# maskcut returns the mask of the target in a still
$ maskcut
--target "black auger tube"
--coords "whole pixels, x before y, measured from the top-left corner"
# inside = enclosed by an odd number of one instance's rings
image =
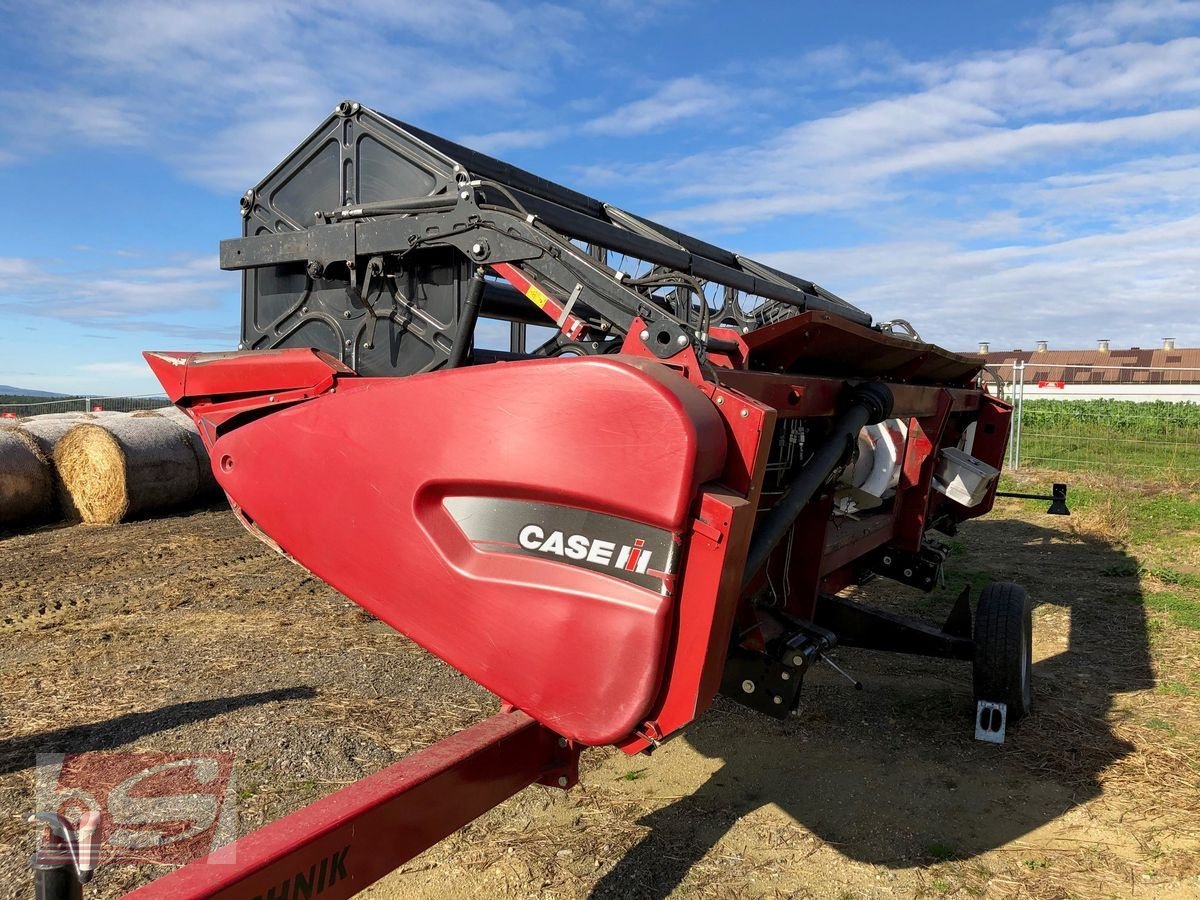
[[[860,385],[856,388],[850,404],[835,422],[828,438],[817,450],[796,477],[778,502],[766,514],[753,533],[744,570],[743,589],[764,566],[771,554],[786,536],[798,516],[846,455],[863,426],[883,421],[891,414],[893,396],[886,385],[872,382]]]
[[[458,326],[457,335],[448,358],[446,368],[453,369],[461,366],[465,361],[468,348],[472,341],[483,298],[485,283],[482,267],[477,267],[469,283],[461,318]]]

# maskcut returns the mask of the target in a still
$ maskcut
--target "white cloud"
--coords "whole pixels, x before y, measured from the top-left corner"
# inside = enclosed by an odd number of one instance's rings
[[[0,311],[87,324],[91,328],[120,331],[151,331],[210,339],[214,329],[177,318],[222,309],[237,290],[237,276],[220,272],[217,257],[206,255],[181,257],[166,264],[127,267],[79,266],[52,259],[0,258]]]
[[[1043,28],[1044,37],[1072,46],[1112,43],[1124,35],[1155,34],[1163,28],[1200,20],[1200,2],[1196,0],[1118,0],[1103,4],[1088,4],[1074,3],[1058,7],[1050,11]]]
[[[569,129],[562,126],[552,126],[544,128],[513,129],[467,135],[457,141],[463,145],[484,153],[497,154],[512,150],[531,149],[540,148],[561,139],[569,134]]]
[[[1037,244],[1018,244],[971,250],[949,239],[897,241],[837,250],[811,250],[764,254],[764,261],[812,279],[864,306],[880,319],[901,316],[912,320],[927,339],[968,350],[974,340],[991,340],[996,347],[1029,347],[1036,339],[1048,339],[1058,346],[1088,346],[1097,336],[1148,347],[1168,332],[1191,346],[1200,344],[1200,321],[1194,312],[1200,305],[1200,270],[1194,249],[1200,242],[1200,215],[1150,225]]]
[[[633,135],[658,131],[683,121],[726,111],[734,105],[736,97],[733,91],[714,84],[701,77],[686,77],[672,80],[663,85],[649,97],[622,105],[610,113],[592,119],[582,125],[583,131],[600,134]]]
[[[543,68],[570,51],[570,37],[584,21],[580,12],[546,3],[517,9],[486,0],[470,0],[450,5],[411,0],[316,0],[301,11],[284,0],[172,3],[126,0],[100,4],[61,1],[40,6],[38,22],[13,16],[5,26],[37,43],[56,76],[56,86],[46,89],[35,74],[12,78],[0,95],[0,120],[23,121],[30,104],[57,111],[53,123],[59,141],[139,145],[206,186],[238,192],[255,183],[319,123],[338,101],[350,96],[401,118],[467,104],[479,109],[512,102],[541,88]],[[0,154],[18,153],[20,134],[11,132],[11,148],[0,146]],[[479,46],[504,46],[504,53],[475,53]],[[40,40],[46,32],[56,35],[52,43]]]

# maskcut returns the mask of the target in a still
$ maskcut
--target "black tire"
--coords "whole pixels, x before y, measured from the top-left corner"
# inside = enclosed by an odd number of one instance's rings
[[[1013,583],[993,583],[984,588],[978,601],[974,631],[974,645],[973,682],[975,699],[1006,703],[1008,721],[1015,721],[1029,713],[1032,700],[1032,605],[1023,587]]]

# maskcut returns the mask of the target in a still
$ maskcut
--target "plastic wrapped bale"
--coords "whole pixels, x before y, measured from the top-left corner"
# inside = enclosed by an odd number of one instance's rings
[[[122,416],[104,419],[103,423],[77,424],[57,442],[54,459],[63,491],[72,509],[83,522],[90,524],[112,524],[152,512],[180,507],[194,502],[199,495],[200,469],[187,429],[166,418]]]
[[[37,444],[42,453],[48,460],[52,460],[55,448],[58,442],[67,432],[81,423],[94,421],[90,415],[86,418],[55,415],[38,416],[22,420],[14,427],[31,437]]]
[[[9,426],[0,429],[0,525],[28,519],[47,518],[53,510],[53,479],[48,461],[34,440],[18,428]]]
[[[200,478],[200,494],[202,498],[221,497],[223,493],[213,472],[209,453],[192,418],[185,412],[174,406],[168,406],[148,411],[143,411],[133,414],[139,416],[151,413],[168,419],[177,423],[188,432],[192,448],[198,461]]]
[[[85,411],[68,411],[57,413],[47,413],[31,416],[22,420],[22,424],[32,421],[73,421],[78,422],[94,420],[98,414]]]

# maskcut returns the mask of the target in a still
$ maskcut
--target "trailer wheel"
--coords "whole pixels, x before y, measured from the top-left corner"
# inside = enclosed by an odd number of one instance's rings
[[[1006,703],[1008,720],[1015,721],[1029,713],[1032,699],[1032,607],[1024,588],[1014,583],[992,583],[984,588],[978,601],[974,631],[973,687],[976,701],[982,700]]]

